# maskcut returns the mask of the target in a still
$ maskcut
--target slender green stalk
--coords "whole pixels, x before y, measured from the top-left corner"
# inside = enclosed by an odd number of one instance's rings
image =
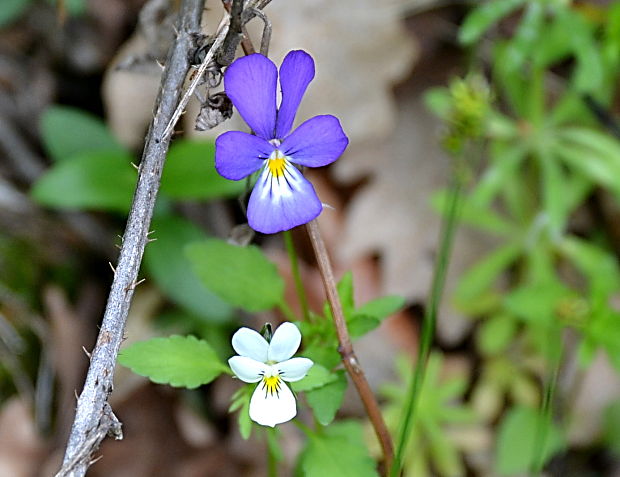
[[[530,471],[532,476],[540,476],[545,462],[546,452],[546,448],[548,444],[548,430],[550,429],[553,417],[553,404],[562,360],[560,351],[554,360],[552,374],[547,380],[544,389],[543,404],[541,410],[541,415],[542,419],[538,422],[534,443],[534,450],[532,464]]]
[[[290,263],[296,290],[302,310],[303,316],[306,321],[310,321],[311,317],[309,310],[308,303],[304,288],[299,271],[298,259],[293,240],[292,235],[290,231],[284,231],[283,234],[285,243]]]
[[[403,412],[403,422],[398,435],[393,465],[389,475],[393,477],[398,476],[402,468],[404,453],[415,419],[415,415],[420,392],[433,339],[439,305],[442,297],[448,265],[451,253],[460,204],[462,185],[462,179],[460,173],[456,170],[448,199],[448,208],[447,213],[442,222],[441,239],[438,258],[435,267],[429,302],[426,308],[422,328],[422,333],[418,356],[413,378],[410,385]]]
[[[277,472],[277,457],[274,452],[271,445],[269,444],[267,445],[268,451],[268,463],[267,467],[268,473],[268,477],[277,477],[278,473]],[[271,429],[267,431],[270,433]]]
[[[287,320],[292,321],[297,321],[298,318],[286,302],[282,301],[278,306],[281,312],[285,315]]]

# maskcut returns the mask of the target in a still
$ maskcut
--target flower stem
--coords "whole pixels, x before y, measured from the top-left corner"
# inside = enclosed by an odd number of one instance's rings
[[[291,231],[285,231],[283,234],[286,247],[290,263],[296,290],[301,307],[304,319],[307,321],[311,321],[307,299],[301,278],[299,270],[298,260],[292,236]]]
[[[429,303],[425,310],[422,328],[422,335],[414,375],[408,391],[403,412],[403,421],[398,437],[394,461],[389,474],[392,477],[398,476],[403,464],[403,457],[415,418],[416,409],[434,334],[438,310],[442,295],[457,222],[462,186],[462,179],[458,171],[454,174],[454,181],[448,199],[448,210],[442,224],[441,239],[438,258],[435,267],[431,289]]]
[[[343,363],[356,388],[379,441],[383,452],[386,468],[390,469],[393,458],[393,450],[391,438],[381,414],[380,409],[354,351],[347,327],[341,303],[336,287],[336,283],[329,257],[316,220],[313,220],[306,225],[316,258],[329,304],[331,309],[339,345],[338,351],[342,357]]]

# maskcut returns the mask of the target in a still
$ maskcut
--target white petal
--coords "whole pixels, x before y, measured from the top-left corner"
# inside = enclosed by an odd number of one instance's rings
[[[286,422],[292,419],[296,416],[296,401],[292,392],[284,382],[280,382],[280,388],[277,394],[267,393],[263,386],[263,382],[258,385],[251,398],[249,409],[249,414],[251,419],[261,425],[273,427],[278,424]]]
[[[259,382],[269,367],[265,364],[257,361],[251,358],[240,356],[234,356],[228,360],[229,365],[237,377],[244,382],[252,383]]]
[[[307,358],[297,357],[277,364],[276,366],[282,379],[289,382],[293,382],[298,381],[305,377],[310,368],[314,365],[313,361]]]
[[[281,362],[287,360],[293,356],[299,347],[301,340],[301,334],[297,326],[290,322],[285,322],[278,327],[274,333],[268,349],[268,360],[276,362]]]
[[[244,327],[238,330],[232,337],[232,345],[235,351],[241,356],[247,357],[263,363],[267,361],[269,344],[267,342],[259,333],[254,330]]]

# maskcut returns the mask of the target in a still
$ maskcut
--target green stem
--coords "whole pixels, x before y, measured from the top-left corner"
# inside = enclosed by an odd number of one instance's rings
[[[424,315],[421,341],[413,379],[409,388],[403,414],[403,422],[398,435],[393,465],[389,475],[395,477],[399,475],[403,465],[403,457],[415,418],[415,414],[433,339],[438,310],[443,292],[448,265],[453,244],[454,235],[456,228],[461,196],[462,184],[462,179],[459,171],[455,171],[448,199],[448,211],[442,222],[441,239],[438,258],[435,267],[429,302]]]
[[[548,431],[551,427],[553,415],[553,406],[555,393],[562,360],[561,358],[562,352],[560,351],[554,360],[552,373],[545,384],[544,391],[543,403],[541,411],[541,418],[538,423],[534,443],[534,450],[531,471],[531,475],[536,476],[540,476],[545,463],[545,451],[548,444]]]
[[[286,247],[290,263],[296,290],[302,310],[303,316],[306,321],[310,321],[311,317],[309,310],[308,303],[299,270],[298,259],[293,240],[292,235],[290,231],[285,231],[283,234]]]
[[[286,302],[282,301],[278,306],[281,312],[286,316],[287,320],[292,322],[297,321],[297,317],[295,314]]]
[[[277,472],[277,457],[274,453],[270,444],[267,445],[268,451],[268,477],[277,477],[278,473]],[[272,432],[272,429],[269,429],[268,432]]]

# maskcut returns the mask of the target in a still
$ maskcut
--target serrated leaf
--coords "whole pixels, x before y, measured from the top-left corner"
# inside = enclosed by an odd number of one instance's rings
[[[210,321],[223,321],[229,318],[232,313],[231,307],[207,288],[198,277],[184,251],[186,245],[202,239],[206,239],[206,235],[192,223],[180,217],[169,216],[155,218],[151,226],[152,236],[155,240],[147,245],[144,256],[144,263],[148,272],[162,291],[173,301],[198,316]]]
[[[31,193],[36,201],[46,206],[64,209],[96,209],[127,212],[130,206],[137,179],[137,172],[130,164],[131,159],[125,152],[101,151],[89,153],[81,153],[54,165],[34,184]]]
[[[536,437],[540,431],[546,435],[545,441],[540,443],[543,447],[542,459],[544,463],[563,447],[563,438],[557,427],[543,418],[537,410],[525,407],[517,407],[510,410],[504,418],[500,426],[498,438],[495,468],[500,475],[512,475],[525,473],[531,469],[533,462],[536,457]]]
[[[494,0],[485,2],[471,11],[464,21],[459,32],[459,41],[466,45],[476,42],[484,32],[490,28],[494,24],[518,8],[521,4],[525,3],[525,0]]]
[[[270,309],[282,302],[284,291],[284,282],[275,265],[266,258],[261,249],[255,246],[242,247],[229,244],[223,241],[215,239],[208,240],[191,244],[186,247],[186,253],[192,264],[195,271],[206,287],[230,304],[252,312],[262,311]]]
[[[161,191],[169,197],[175,199],[208,199],[224,197],[233,197],[241,194],[245,187],[245,181],[231,181],[224,178],[217,173],[214,162],[215,149],[213,142],[202,142],[182,140],[174,142],[170,149],[163,172],[161,182]]]
[[[311,435],[306,448],[301,455],[301,465],[305,477],[324,477],[328,476],[349,477],[378,477],[375,463],[368,454],[367,449],[362,437],[363,431],[359,423],[352,421],[344,421],[332,425],[319,434]]]
[[[334,381],[338,378],[337,374],[331,372],[327,369],[319,364],[315,364],[310,369],[307,375],[301,380],[296,382],[292,382],[291,385],[292,389],[296,392],[307,391],[321,387],[329,383]]]
[[[306,398],[316,418],[321,424],[326,426],[332,422],[338,410],[342,404],[347,385],[347,381],[343,371],[337,373],[336,380],[318,388],[306,392]]]
[[[42,115],[40,126],[44,145],[50,156],[56,161],[61,161],[70,159],[77,155],[82,155],[100,151],[108,151],[127,154],[125,150],[114,137],[101,119],[85,111],[70,107],[62,106],[50,106]]]
[[[168,384],[175,387],[184,387],[192,389],[212,381],[222,373],[228,371],[227,367],[220,361],[212,347],[205,341],[192,336],[184,336],[174,335],[167,338],[156,338],[135,343],[122,350],[119,355],[119,363],[129,368],[137,374],[147,377],[152,381],[159,384]]]

